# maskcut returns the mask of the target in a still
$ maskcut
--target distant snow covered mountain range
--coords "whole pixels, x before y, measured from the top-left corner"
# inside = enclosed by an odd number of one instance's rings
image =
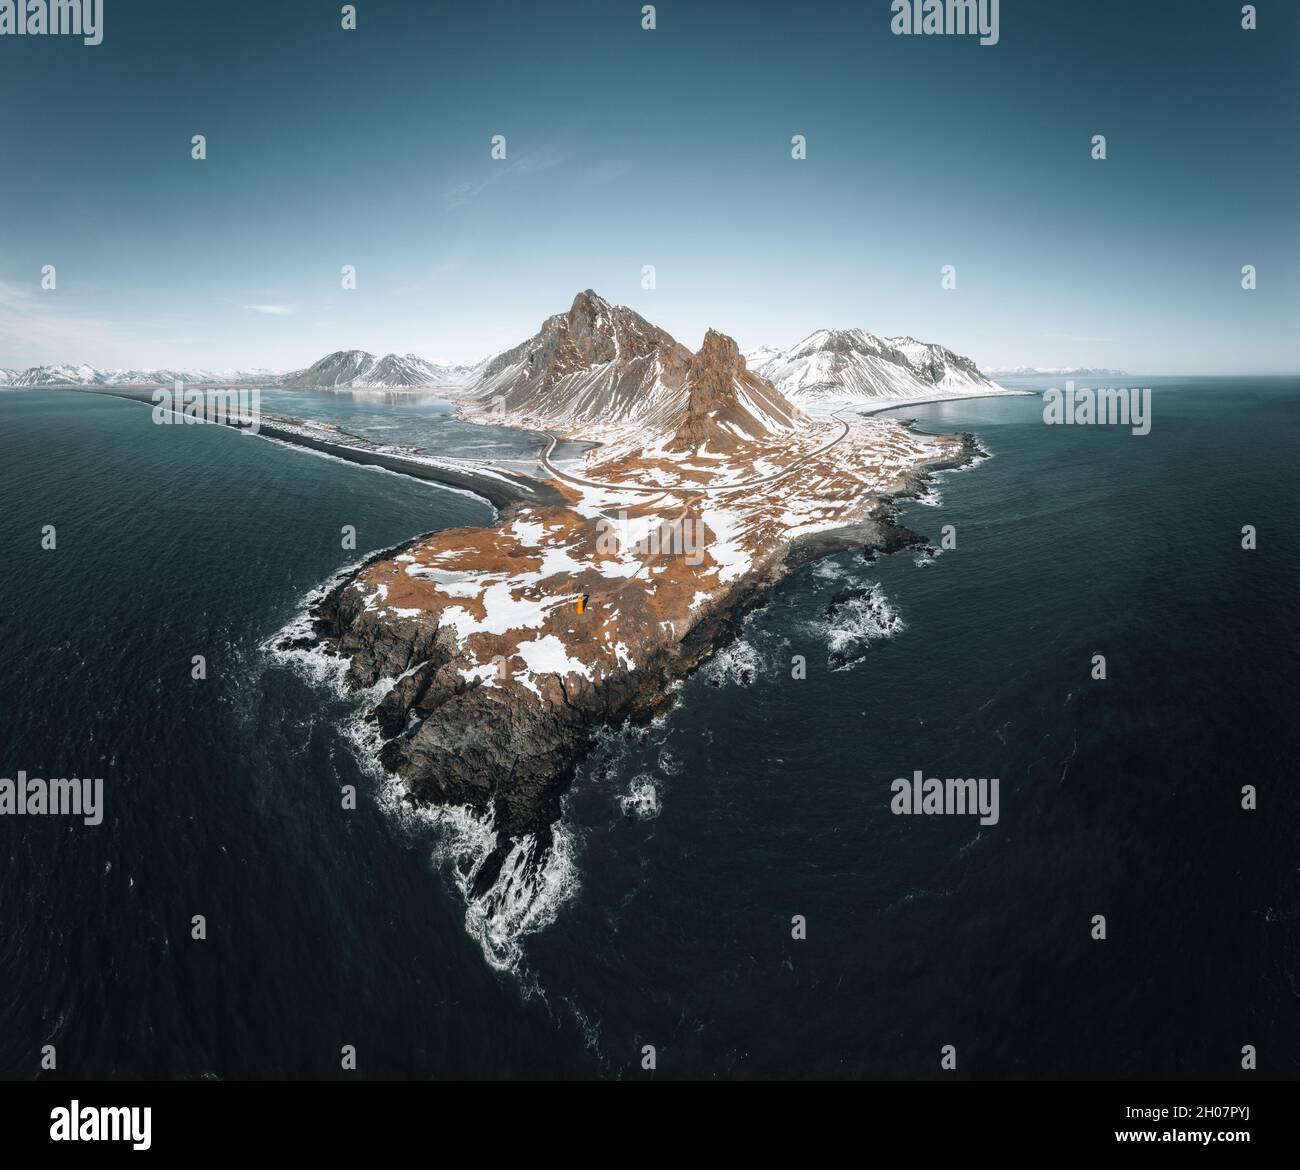
[[[1129,376],[1129,371],[1102,367],[1022,367],[999,369],[991,369],[986,372],[991,376],[1021,377],[1042,376],[1069,377],[1122,377]]]
[[[288,373],[261,368],[216,370],[193,368],[102,369],[86,365],[53,365],[33,367],[25,370],[0,369],[0,386],[31,387],[62,385],[149,385],[170,386],[178,381],[184,383],[256,384],[297,388],[442,388],[464,385],[477,367],[439,365],[412,355],[389,354],[381,358],[362,350],[335,351],[305,369]]]
[[[0,369],[0,386],[29,387],[64,385],[171,385],[178,381],[185,383],[256,383],[270,384],[280,377],[276,372],[264,369],[248,369],[206,370],[185,368],[171,369],[102,369],[83,364],[79,365],[58,364],[32,367],[25,370]]]
[[[742,355],[732,339],[711,331],[698,355],[631,309],[612,305],[589,289],[577,294],[569,310],[549,317],[531,339],[473,365],[441,365],[411,354],[378,356],[362,350],[339,350],[303,369],[284,374],[264,369],[100,369],[89,366],[56,365],[0,371],[0,387],[167,385],[175,383],[259,384],[265,387],[337,389],[431,389],[464,401],[469,413],[535,425],[586,423],[618,425],[643,422],[653,427],[677,416],[701,384],[727,382],[726,394],[734,398],[731,423],[740,431],[751,430],[754,417],[788,425],[787,410],[877,401],[936,399],[1006,393],[971,361],[938,344],[920,342],[910,336],[880,337],[861,329],[818,330],[791,348],[760,347]]]
[[[380,357],[358,349],[330,353],[306,369],[283,375],[276,380],[276,385],[298,388],[416,388],[450,389],[465,386],[485,363],[481,362],[474,366],[443,365],[425,360],[413,354],[399,355],[392,353]]]

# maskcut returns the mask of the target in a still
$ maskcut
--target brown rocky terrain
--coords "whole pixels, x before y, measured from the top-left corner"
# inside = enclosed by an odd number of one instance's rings
[[[544,862],[564,791],[600,727],[653,717],[670,703],[670,684],[687,675],[735,633],[741,615],[799,561],[852,545],[889,550],[918,538],[892,524],[892,496],[915,490],[924,470],[963,463],[972,455],[968,439],[917,435],[891,419],[812,420],[802,416],[766,382],[748,371],[733,340],[710,330],[698,355],[687,355],[666,333],[646,333],[620,309],[607,311],[581,295],[568,315],[548,320],[548,348],[526,352],[516,373],[543,398],[578,375],[618,396],[625,382],[609,365],[669,360],[673,385],[649,387],[651,398],[677,397],[678,411],[657,430],[646,415],[622,429],[602,427],[605,444],[588,453],[581,466],[554,470],[551,500],[511,502],[491,527],[441,531],[374,558],[326,595],[313,609],[317,634],[331,651],[348,658],[347,680],[358,689],[387,682],[372,715],[384,741],[378,758],[402,782],[410,803],[465,806],[490,820],[497,844],[473,874],[472,894],[488,906],[527,885],[528,869]],[[627,358],[628,329],[650,347]],[[573,438],[587,433],[568,419],[552,426]],[[511,883],[501,871],[511,858]]]

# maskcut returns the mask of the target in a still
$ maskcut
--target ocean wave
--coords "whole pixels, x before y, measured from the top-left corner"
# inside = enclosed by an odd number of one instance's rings
[[[544,847],[532,833],[513,840],[495,882],[481,897],[473,897],[474,882],[483,864],[496,848],[497,838],[491,814],[483,815],[466,806],[413,806],[405,799],[406,789],[398,779],[388,775],[379,795],[380,807],[409,830],[433,830],[433,866],[449,876],[465,901],[465,932],[478,943],[486,961],[496,970],[523,976],[525,961],[522,939],[553,924],[561,910],[580,890],[577,835],[562,821],[553,826],[551,843]]]
[[[341,568],[306,594],[294,616],[276,634],[262,642],[260,649],[268,660],[292,669],[310,683],[330,689],[338,698],[350,699],[354,696],[343,683],[350,663],[346,657],[329,652],[316,631],[312,611],[330,592],[361,568],[365,562],[363,558]]]
[[[967,461],[958,466],[950,466],[932,470],[923,470],[922,475],[923,481],[921,489],[915,498],[916,502],[928,506],[936,506],[942,503],[942,496],[938,488],[950,478],[964,473],[995,457],[993,453],[978,447],[970,453]]]
[[[659,795],[653,779],[645,772],[633,778],[627,792],[619,798],[619,804],[625,816],[629,818],[643,821],[655,819],[659,815],[660,809]]]
[[[458,866],[451,869],[467,903],[465,924],[468,933],[478,941],[486,959],[495,969],[519,973],[524,957],[521,939],[546,928],[555,921],[562,907],[576,895],[580,887],[575,834],[561,821],[552,826],[552,840],[544,847],[531,833],[513,842],[495,884],[478,900],[470,897],[476,866],[470,873]]]
[[[345,699],[350,696],[345,681],[349,663],[347,658],[330,652],[322,643],[290,647],[267,645],[263,647],[278,664],[291,669],[308,683],[331,691],[336,698]],[[285,628],[283,636],[287,638],[303,638],[311,632],[309,623],[302,627],[291,624]]]
[[[315,633],[311,610],[323,597],[361,566],[361,561],[345,567],[307,595],[295,617],[260,647],[268,662],[291,670],[304,680],[347,704],[335,727],[363,773],[375,781],[375,799],[382,810],[409,831],[434,832],[433,860],[436,868],[449,874],[465,901],[465,930],[476,941],[492,968],[522,976],[524,957],[521,939],[550,925],[579,887],[576,836],[562,821],[553,827],[549,844],[544,846],[531,834],[513,841],[495,882],[481,897],[473,897],[475,878],[498,844],[491,815],[481,815],[466,806],[411,806],[404,783],[383,768],[378,755],[386,740],[372,712],[398,680],[386,676],[365,689],[349,689],[346,679],[350,658],[331,652]]]
[[[764,670],[766,665],[765,657],[750,636],[746,635],[717,652],[700,670],[700,677],[707,685],[718,688],[728,685],[750,686]]]
[[[812,623],[812,633],[826,644],[828,651],[828,668],[836,671],[853,669],[865,656],[872,644],[894,637],[907,628],[906,624],[898,610],[891,604],[880,585],[876,583],[852,591],[850,595],[839,598],[832,603],[825,617]]]
[[[850,577],[849,571],[839,560],[827,558],[816,563],[812,570],[812,575],[817,579],[834,582],[844,580]]]

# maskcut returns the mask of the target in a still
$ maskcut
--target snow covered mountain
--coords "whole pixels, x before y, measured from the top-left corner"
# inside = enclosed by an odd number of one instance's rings
[[[664,440],[683,432],[714,446],[795,426],[802,406],[844,401],[945,398],[1005,392],[968,360],[943,347],[906,337],[882,338],[860,329],[817,331],[789,350],[763,346],[742,356],[730,338],[710,330],[698,355],[626,306],[612,306],[590,289],[576,295],[568,311],[548,317],[531,339],[474,365],[442,365],[411,354],[378,356],[363,350],[335,350],[307,368],[282,375],[263,369],[100,369],[83,364],[0,370],[0,386],[18,387],[187,383],[244,384],[293,388],[429,388],[463,400],[469,415],[531,428],[568,429],[576,424],[624,430],[633,424]],[[1101,373],[1064,370],[1049,373]]]
[[[484,363],[476,380],[466,389],[481,414],[507,418],[524,426],[562,427],[581,421],[616,425],[639,423],[666,431],[687,405],[686,377],[691,351],[624,305],[614,307],[589,289],[576,296],[569,310],[546,319],[534,337]]]
[[[746,355],[751,370],[772,381],[791,402],[800,403],[870,399],[938,398],[1000,393],[1003,389],[984,376],[970,359],[962,357],[939,345],[923,343],[907,336],[882,338],[861,329],[816,331],[788,351],[763,346]]]
[[[1076,377],[1080,376],[1095,377],[1119,377],[1128,376],[1128,372],[1124,370],[1100,367],[1018,367],[1014,368],[989,370],[988,373],[993,376],[1010,376],[1017,377],[1040,376]]]
[[[59,384],[104,384],[108,373],[83,364],[78,366],[68,365],[56,365],[33,367],[23,371],[12,371],[13,377],[10,384],[17,387]]]
[[[478,377],[465,389],[471,416],[536,429],[563,431],[580,427],[584,434],[626,438],[631,432],[643,446],[662,441],[675,451],[706,447],[713,452],[733,448],[738,442],[792,429],[801,413],[768,382],[749,370],[734,340],[710,329],[698,354],[626,306],[612,306],[589,288],[577,295],[568,311],[548,317],[534,337],[482,364]]]
[[[460,388],[474,379],[481,366],[448,366],[430,362],[413,355],[388,354],[381,359],[362,350],[333,352],[306,369],[287,374],[265,369],[102,369],[86,365],[49,365],[20,370],[0,370],[0,386],[29,387],[72,385],[143,385],[170,386],[178,381],[184,383],[248,384],[266,387],[309,388],[353,387],[376,388],[428,387],[438,389]]]
[[[477,374],[478,366],[443,365],[422,359],[413,354],[403,356],[388,354],[377,362],[365,375],[364,385],[395,387],[412,386],[439,388],[457,388],[463,386]]]
[[[0,384],[15,387],[32,387],[70,385],[145,385],[170,386],[178,381],[184,383],[245,383],[271,385],[280,377],[277,373],[266,369],[228,370],[174,369],[101,369],[84,364],[78,365],[58,364],[33,367],[23,370],[0,370]]]
[[[375,365],[377,359],[373,354],[359,350],[340,350],[327,355],[305,369],[287,374],[280,380],[280,384],[287,387],[323,387],[350,386]]]
[[[413,354],[399,355],[391,353],[381,358],[362,350],[340,350],[325,356],[306,369],[284,375],[279,381],[280,386],[296,388],[399,388],[426,387],[440,389],[460,387],[473,378],[478,368],[470,366],[447,366],[427,361]]]

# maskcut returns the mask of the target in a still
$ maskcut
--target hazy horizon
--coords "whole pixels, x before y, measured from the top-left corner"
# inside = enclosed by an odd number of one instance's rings
[[[0,367],[83,363],[102,368],[303,368],[330,352],[355,348],[465,365],[518,344],[586,287],[637,311],[694,350],[709,327],[734,336],[742,348],[788,347],[819,328],[858,328],[939,343],[987,368],[1083,366],[1162,374],[1290,374],[1299,370],[1300,165],[1285,131],[1300,92],[1289,66],[1300,10],[1265,8],[1258,31],[1241,30],[1239,6],[1195,0],[1171,12],[1136,11],[1117,0],[1053,7],[1002,0],[997,44],[962,36],[893,36],[889,3],[720,3],[686,11],[660,4],[654,31],[641,29],[641,8],[578,0],[561,10],[524,4],[442,12],[413,2],[359,7],[357,30],[341,29],[338,4],[313,1],[281,9],[196,0],[180,19],[168,4],[105,5],[102,45],[62,36],[4,38],[0,90],[12,110],[41,93],[40,115],[10,124],[0,232]],[[1107,159],[1090,158],[1092,135],[1106,135]],[[1258,288],[1241,289],[1244,264],[1258,267]],[[791,158],[791,136],[806,135],[807,158]],[[191,158],[192,135],[206,135],[207,158]],[[56,267],[57,289],[41,289],[43,266]],[[356,289],[341,288],[342,266],[356,266]],[[956,289],[940,288],[944,265],[956,268]],[[490,157],[496,134],[508,142],[504,161]],[[656,288],[642,288],[643,266],[655,266]]]
[[[28,369],[54,365],[86,365],[102,370],[200,369],[209,371],[262,369],[274,375],[283,375],[302,371],[318,361],[335,353],[355,351],[366,352],[379,359],[391,354],[416,357],[439,364],[471,366],[487,360],[514,347],[538,331],[534,328],[524,335],[491,352],[467,361],[450,361],[408,349],[381,350],[361,345],[343,345],[315,356],[299,365],[277,366],[255,361],[245,363],[217,362],[206,363],[178,362],[163,364],[140,362],[127,362],[111,366],[72,358],[19,366],[0,364],[0,368],[20,373]],[[1072,369],[1105,368],[1120,370],[1120,376],[1149,377],[1183,377],[1188,376],[1221,377],[1239,376],[1239,372],[1227,369],[1132,369],[1100,363],[1026,362],[1005,365],[987,364],[976,361],[981,372],[1004,375],[1015,375],[1018,370],[1038,367],[1050,371],[1037,376],[1053,376],[1052,369],[1068,371]],[[1269,377],[1300,376],[1300,361],[1295,368],[1254,371],[1251,376]],[[818,329],[785,343],[760,342],[759,346],[772,344],[783,350],[792,349]],[[927,343],[947,344],[942,339],[912,334],[913,339]],[[849,325],[831,325],[818,328],[845,330],[866,327]],[[365,386],[342,386],[341,390],[367,390]],[[742,351],[752,352],[758,345],[742,346]],[[692,351],[698,349],[698,344],[690,345]],[[708,326],[698,331],[703,335]],[[398,387],[389,389],[419,389]],[[964,358],[972,355],[958,353]],[[545,318],[537,322],[539,328]]]

